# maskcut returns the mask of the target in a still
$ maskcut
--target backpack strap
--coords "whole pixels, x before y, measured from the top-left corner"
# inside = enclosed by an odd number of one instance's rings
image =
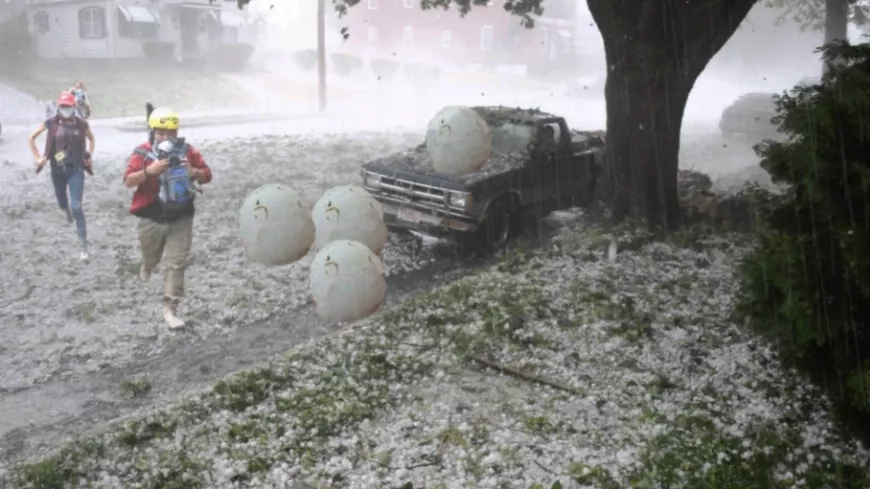
[[[55,146],[55,139],[58,127],[58,122],[56,117],[51,117],[45,121],[47,132],[45,148],[44,155],[53,161]]]

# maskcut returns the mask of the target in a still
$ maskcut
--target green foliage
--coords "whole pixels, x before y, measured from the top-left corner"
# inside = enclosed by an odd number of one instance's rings
[[[865,357],[870,353],[870,191],[870,165],[867,159],[870,128],[870,44],[848,45],[824,47],[824,58],[830,69],[820,85],[799,87],[777,98],[778,114],[773,120],[788,137],[784,142],[767,141],[756,148],[762,159],[762,165],[776,181],[791,185],[783,195],[767,195],[757,201],[761,228],[758,247],[743,265],[743,294],[738,311],[760,330],[777,340],[786,356],[814,374],[825,373],[823,379],[842,406],[850,406],[865,415],[870,413]],[[836,68],[831,61],[840,58],[845,64]]]
[[[506,0],[504,4],[504,11],[519,17],[522,26],[530,28],[534,26],[534,21],[533,17],[542,15],[544,11],[543,0]],[[463,17],[474,7],[486,6],[489,0],[419,0],[422,10],[438,9],[447,10],[454,6]],[[331,0],[335,9],[340,16],[346,15],[348,9],[359,4],[361,0]],[[228,2],[237,3],[240,10],[253,0],[224,0]],[[216,0],[210,0],[211,4]]]
[[[782,9],[782,13],[777,20],[777,24],[790,20],[799,23],[803,29],[823,30],[825,26],[825,0],[765,0],[764,6]],[[870,15],[870,3],[866,0],[845,0],[849,7],[849,21],[861,25],[866,24]]]
[[[0,64],[6,68],[10,68],[23,66],[28,61],[31,54],[32,43],[30,35],[28,31],[28,23],[26,15],[22,12],[11,17],[4,21],[2,15],[0,15]]]

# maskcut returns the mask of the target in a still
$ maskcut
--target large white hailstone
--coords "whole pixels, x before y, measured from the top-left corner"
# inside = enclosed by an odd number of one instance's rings
[[[366,245],[360,242],[351,240],[338,240],[327,243],[315,256],[310,268],[310,292],[316,305],[316,312],[320,317],[334,321],[352,321],[364,318],[376,312],[384,302],[386,291],[386,284],[383,265],[377,255]]]
[[[321,249],[330,242],[338,240],[354,240],[365,244],[378,256],[387,241],[388,230],[384,222],[383,206],[362,187],[358,185],[343,185],[330,188],[324,194],[313,206],[312,217],[316,230],[314,249]]]
[[[480,117],[478,113],[469,107],[459,106],[448,106],[441,109],[428,123],[426,134],[426,146],[428,154],[432,161],[433,167],[436,172],[447,175],[461,175],[473,173],[481,169],[488,160],[492,151],[492,130],[484,119]]]
[[[311,217],[310,207],[306,204],[301,193],[283,184],[274,183],[264,185],[254,190],[243,202],[240,212],[240,234],[247,259],[251,262],[271,266],[285,265],[296,261],[305,256],[313,243],[315,236],[315,227]]]

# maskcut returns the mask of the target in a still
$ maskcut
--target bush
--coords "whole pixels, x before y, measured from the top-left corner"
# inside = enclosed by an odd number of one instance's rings
[[[144,41],[142,44],[143,53],[147,59],[156,63],[171,63],[174,59],[175,44],[171,42],[151,41]]]
[[[31,37],[28,30],[28,18],[24,12],[0,24],[0,65],[8,69],[25,67],[32,58],[32,48]]]
[[[307,49],[305,50],[301,50],[295,51],[292,55],[293,62],[300,70],[307,71],[314,70],[317,65],[317,51],[312,49]]]
[[[406,76],[412,83],[428,83],[437,82],[441,76],[441,70],[438,66],[425,63],[409,63],[404,68]]]
[[[221,71],[234,72],[242,71],[248,62],[255,49],[254,45],[243,43],[238,43],[234,44],[228,44],[221,46],[217,61],[217,66]]]
[[[755,327],[775,340],[787,360],[792,360],[825,386],[838,405],[866,422],[870,417],[870,238],[870,126],[866,122],[870,113],[870,44],[846,45],[824,48],[824,58],[830,69],[820,85],[796,87],[790,92],[777,97],[777,115],[773,120],[788,138],[780,142],[766,141],[756,146],[764,167],[776,181],[791,185],[783,195],[765,195],[757,208],[760,227],[758,246],[742,265],[743,289],[738,312]],[[831,62],[838,57],[844,64],[836,68]]]
[[[346,76],[351,74],[354,72],[363,68],[363,63],[361,59],[350,54],[344,53],[333,53],[332,56],[333,65],[337,74],[341,76]]]
[[[371,61],[371,70],[375,75],[384,79],[390,79],[398,72],[401,65],[399,61],[387,58],[379,58]]]

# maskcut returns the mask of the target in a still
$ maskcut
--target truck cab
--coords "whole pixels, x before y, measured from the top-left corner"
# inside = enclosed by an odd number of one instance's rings
[[[530,208],[538,209],[543,213],[576,205],[585,205],[591,200],[604,158],[604,142],[599,134],[570,130],[564,118],[536,110],[502,107],[471,107],[491,126],[493,151],[489,161],[477,172],[466,175],[439,175],[434,170],[423,143],[415,148],[367,163],[362,170],[364,186],[384,207],[386,225],[393,231],[411,231],[438,237],[451,237],[467,248],[490,251],[500,248],[517,232],[520,213]]]

